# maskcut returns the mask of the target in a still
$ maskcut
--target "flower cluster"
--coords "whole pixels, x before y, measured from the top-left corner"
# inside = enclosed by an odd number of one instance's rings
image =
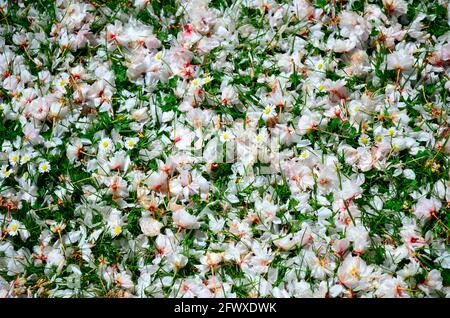
[[[222,0],[106,1],[65,0],[19,1],[0,0],[0,273],[0,297],[450,297],[450,157],[450,15],[447,1],[367,0]]]

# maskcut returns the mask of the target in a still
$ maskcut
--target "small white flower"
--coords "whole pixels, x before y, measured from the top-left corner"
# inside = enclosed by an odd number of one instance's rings
[[[99,146],[99,150],[102,152],[106,153],[112,150],[113,146],[113,141],[109,138],[106,137],[106,138],[101,139]]]
[[[121,234],[123,230],[123,227],[124,223],[122,219],[122,212],[116,209],[113,209],[110,213],[107,219],[109,231],[112,237],[115,237]]]
[[[212,78],[209,76],[208,76],[202,79],[202,85],[206,84],[212,81]]]
[[[114,279],[116,283],[120,288],[125,289],[125,290],[134,288],[134,284],[131,277],[128,273],[124,272],[120,272],[122,273],[116,273],[114,277]]]
[[[403,50],[399,50],[401,51],[395,51],[392,53],[387,55],[387,69],[390,70],[401,70],[403,71],[411,69],[413,66],[415,61],[413,55]]]
[[[173,214],[173,224],[181,228],[190,229],[197,229],[200,227],[200,223],[198,222],[197,217],[190,214],[183,208],[174,211]]]
[[[131,137],[133,138],[126,138],[125,141],[125,148],[129,150],[134,148],[137,143],[138,143],[139,139],[140,138],[135,137]]]
[[[227,131],[226,131],[222,133],[220,137],[220,141],[223,142],[227,142],[233,139],[234,137],[234,136],[231,132]]]
[[[48,173],[50,171],[51,167],[50,163],[48,161],[44,161],[40,163],[38,167],[38,171],[41,173]]]
[[[358,142],[359,144],[363,146],[368,146],[366,145],[370,144],[370,140],[371,141],[369,136],[365,134],[363,134],[359,137]]]
[[[28,163],[31,159],[31,154],[27,153],[24,153],[20,159],[20,164],[22,165]]]
[[[70,82],[70,78],[69,74],[65,73],[62,73],[59,78],[55,79],[54,83],[57,90],[64,93],[66,92],[66,87],[69,83]]]
[[[191,83],[194,88],[196,88],[200,86],[201,86],[201,80],[200,80],[196,78],[197,79],[193,79]]]
[[[268,106],[270,105],[266,106],[262,112],[262,117],[265,121],[266,120],[269,118],[274,116],[275,115],[275,111],[273,106]]]
[[[441,202],[438,199],[434,198],[429,199],[425,198],[420,198],[422,199],[419,199],[415,207],[414,211],[414,215],[420,220],[424,223],[431,219],[441,208],[442,206]]]
[[[200,262],[204,265],[206,265],[209,267],[213,267],[219,264],[222,260],[223,259],[222,254],[218,253],[211,252],[207,252],[205,255],[200,258]]]
[[[376,142],[380,143],[384,140],[383,135],[380,134],[376,134],[374,138]]]
[[[20,156],[18,151],[13,151],[15,152],[11,152],[8,157],[9,159],[10,164],[13,166],[17,165],[19,162]]]
[[[122,226],[118,225],[114,225],[116,226],[112,226],[110,230],[112,231],[110,232],[113,238],[114,237],[115,237],[121,234],[122,232]]]
[[[387,130],[387,135],[393,137],[395,136],[397,131],[396,131],[395,127],[392,127]]]
[[[14,236],[18,234],[18,232],[20,225],[17,221],[13,220],[9,223],[9,224],[7,228],[8,233],[10,236]]]
[[[309,151],[303,150],[300,154],[299,156],[300,160],[304,160],[308,158],[310,155]]]
[[[315,71],[318,72],[325,72],[326,69],[325,64],[323,60],[319,60],[315,65]]]
[[[47,258],[47,265],[50,266],[57,266],[58,268],[59,269],[63,269],[62,268],[66,262],[66,261],[63,254],[62,253],[59,249],[53,249],[48,253]]]
[[[8,178],[11,175],[12,171],[7,168],[9,167],[5,165],[4,164],[0,170],[0,177],[4,178]]]
[[[139,222],[139,224],[144,235],[152,237],[156,236],[160,234],[160,230],[163,226],[164,225],[160,222],[150,217],[142,217]]]
[[[169,261],[172,268],[176,270],[178,270],[186,266],[188,259],[187,257],[181,254],[176,253],[172,253],[174,254],[169,255],[168,260]]]

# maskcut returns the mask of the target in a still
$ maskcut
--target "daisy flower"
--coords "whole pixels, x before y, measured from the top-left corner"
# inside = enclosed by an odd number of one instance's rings
[[[51,167],[50,163],[49,162],[45,160],[40,163],[39,162],[38,170],[41,174],[48,173],[50,171]]]

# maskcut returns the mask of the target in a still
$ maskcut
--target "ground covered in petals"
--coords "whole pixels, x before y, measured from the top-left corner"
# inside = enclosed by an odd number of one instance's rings
[[[391,0],[67,0],[16,1],[0,0],[0,297],[450,297],[450,177],[449,173],[450,135],[450,18],[447,1]]]

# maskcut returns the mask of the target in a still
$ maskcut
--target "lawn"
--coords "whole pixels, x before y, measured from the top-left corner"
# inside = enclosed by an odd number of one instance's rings
[[[339,298],[450,297],[450,15],[447,1],[389,0],[83,0],[0,0],[0,297],[184,297]]]

